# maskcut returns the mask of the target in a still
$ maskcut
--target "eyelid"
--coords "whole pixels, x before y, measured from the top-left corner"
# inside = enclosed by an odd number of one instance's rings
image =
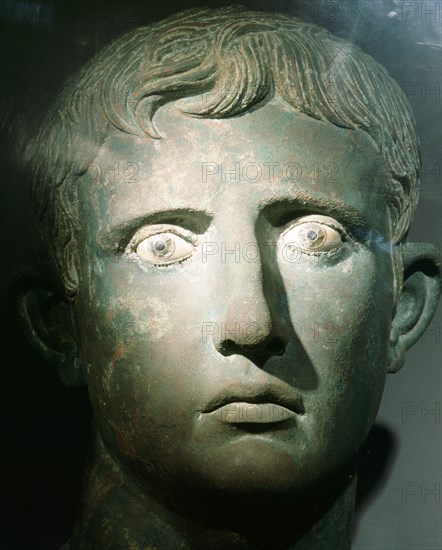
[[[145,239],[157,234],[166,233],[172,233],[186,240],[194,246],[197,246],[199,242],[197,236],[192,232],[179,226],[168,224],[151,224],[142,227],[135,232],[126,247],[126,252],[135,252],[138,245]]]
[[[350,238],[348,231],[336,220],[328,216],[316,214],[309,215],[305,215],[298,218],[291,222],[284,230],[281,234],[281,238],[285,236],[285,234],[295,227],[304,223],[317,223],[328,226],[338,232],[345,238]]]

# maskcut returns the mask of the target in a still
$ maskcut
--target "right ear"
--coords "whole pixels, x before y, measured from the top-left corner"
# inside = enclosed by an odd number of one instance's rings
[[[81,364],[78,334],[76,328],[72,303],[65,298],[61,290],[49,282],[52,278],[46,264],[30,269],[25,269],[15,279],[19,312],[26,335],[33,346],[50,364],[55,366],[64,385],[69,387],[82,385],[86,383],[84,370]]]

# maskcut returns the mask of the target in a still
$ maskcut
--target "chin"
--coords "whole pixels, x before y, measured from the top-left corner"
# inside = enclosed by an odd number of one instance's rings
[[[195,477],[192,481],[193,490],[197,484],[203,492],[214,491],[238,496],[254,494],[259,495],[284,495],[295,494],[303,491],[309,483],[306,476],[309,466],[298,459],[294,445],[261,436],[251,436],[243,437],[206,453],[203,457],[194,462],[192,469]]]

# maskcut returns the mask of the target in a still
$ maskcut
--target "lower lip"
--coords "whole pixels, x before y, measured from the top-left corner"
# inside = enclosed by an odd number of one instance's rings
[[[273,403],[261,403],[257,404],[245,402],[234,402],[223,406],[209,413],[208,416],[217,418],[222,422],[229,424],[269,424],[282,422],[296,417],[296,413],[280,405]]]

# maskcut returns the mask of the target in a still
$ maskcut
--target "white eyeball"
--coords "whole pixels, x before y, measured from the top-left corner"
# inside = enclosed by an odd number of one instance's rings
[[[312,215],[300,218],[286,230],[281,234],[282,245],[289,246],[300,249],[305,252],[325,252],[334,249],[341,245],[342,241],[342,234],[346,234],[344,230],[336,220],[327,216]]]

